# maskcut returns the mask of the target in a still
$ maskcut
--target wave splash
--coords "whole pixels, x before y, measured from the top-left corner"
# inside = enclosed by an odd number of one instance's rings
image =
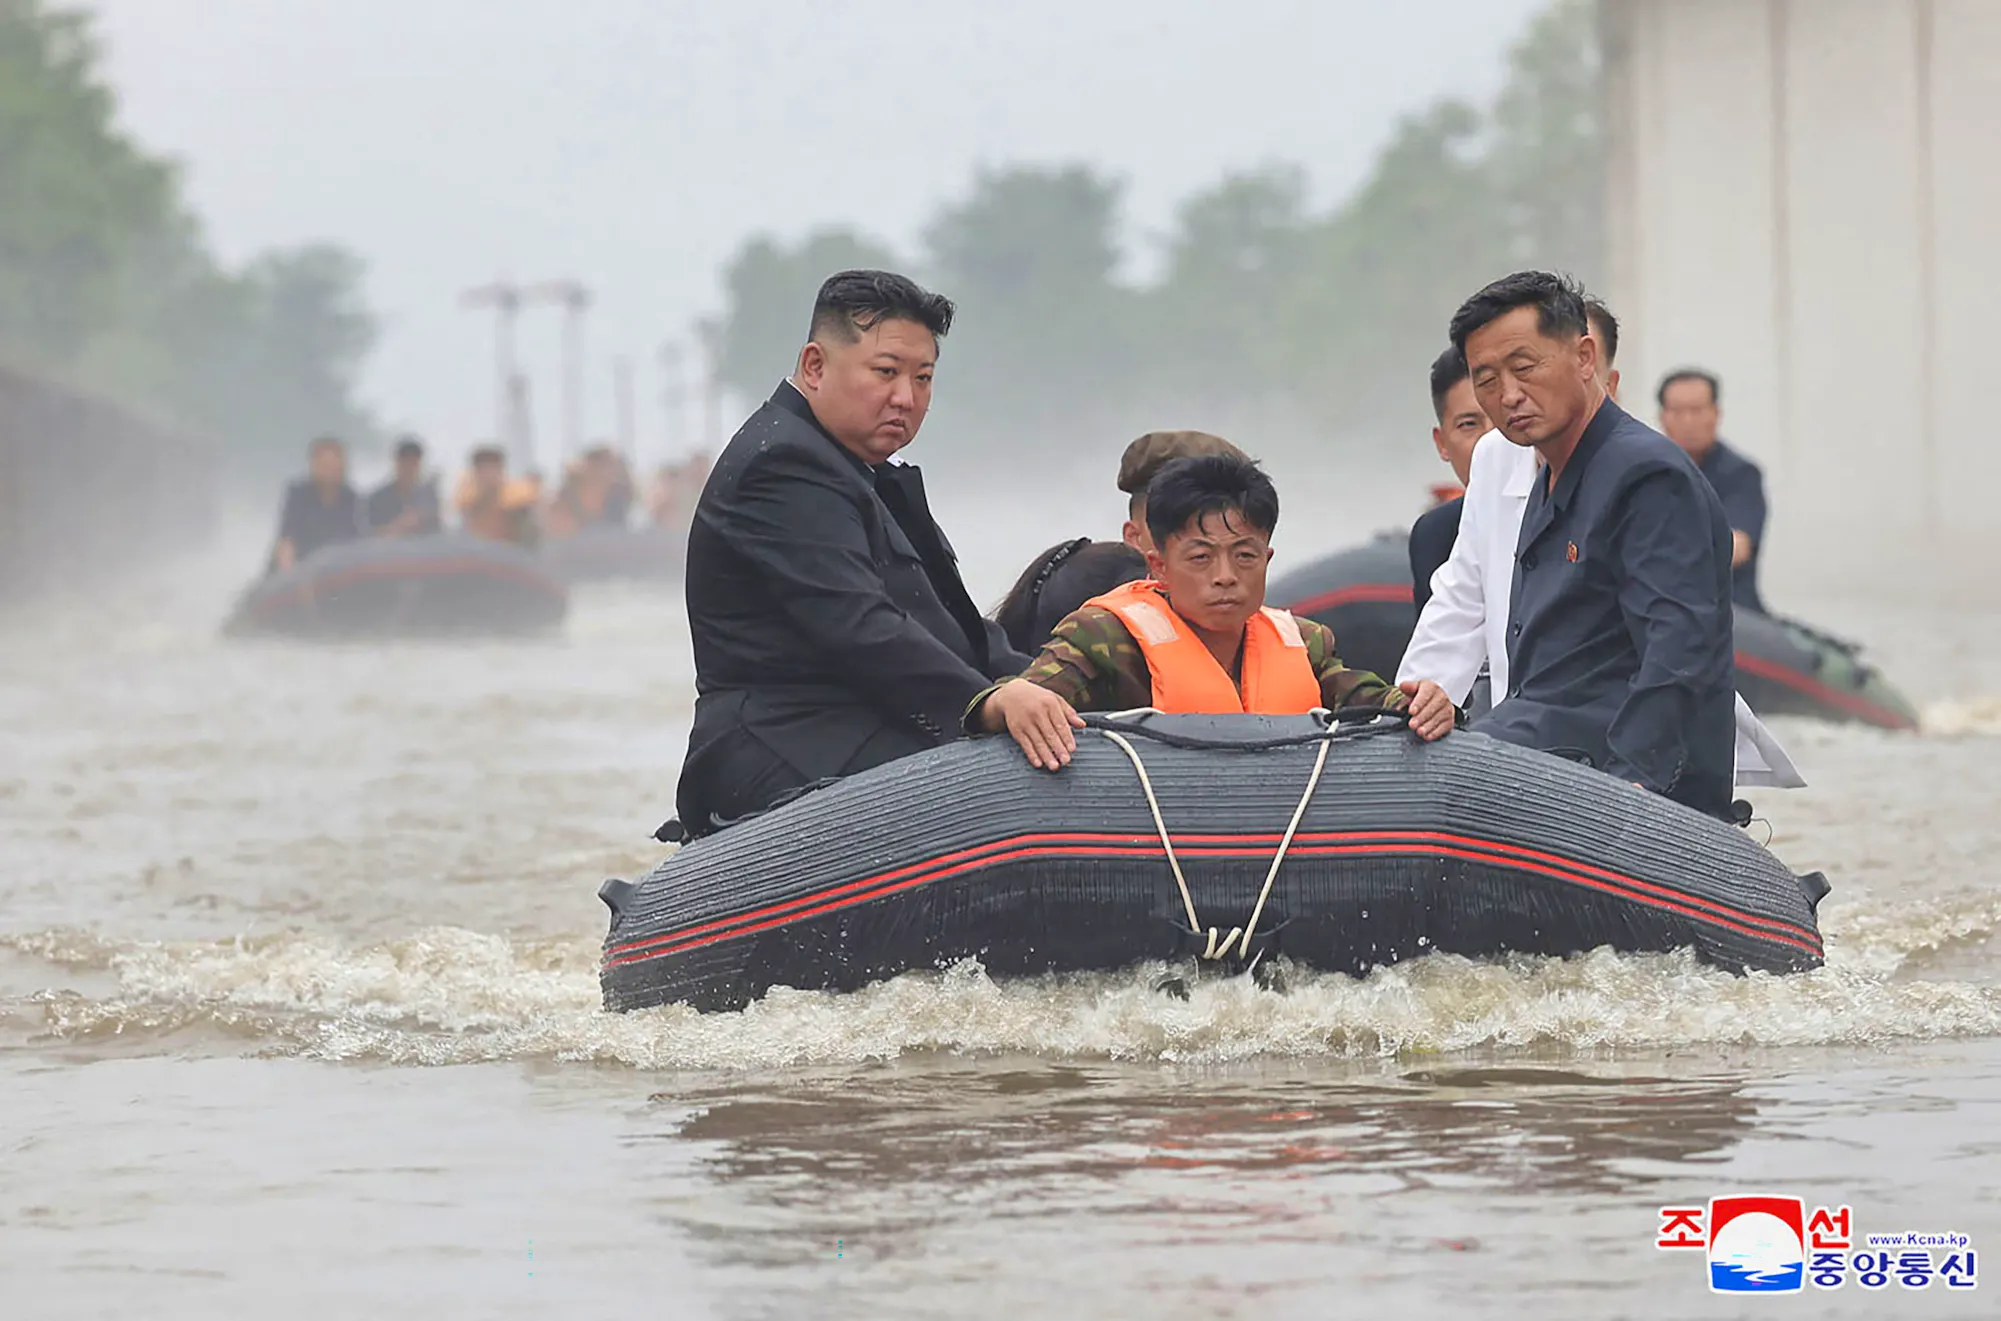
[[[69,930],[3,938],[0,943],[48,962],[116,980],[112,995],[45,989],[12,1009],[42,1031],[78,1044],[205,1031],[303,1057],[436,1064],[527,1058],[616,1063],[647,1069],[729,1069],[871,1061],[924,1050],[1218,1063],[1259,1056],[1377,1057],[1501,1048],[1651,1048],[1693,1043],[1792,1046],[2001,1035],[2001,984],[1915,977],[1909,964],[1936,950],[1982,942],[2001,926],[2001,898],[1972,894],[1904,906],[1829,904],[1829,966],[1794,978],[1729,976],[1682,954],[1630,956],[1602,950],[1570,959],[1527,958],[1482,963],[1439,953],[1358,979],[1291,970],[1285,993],[1261,991],[1245,978],[1198,979],[1185,1002],[1154,990],[1165,967],[995,983],[973,960],[938,972],[912,973],[849,995],[778,990],[740,1013],[704,1016],[676,1007],[618,1016],[600,1010],[594,939],[577,936],[514,940],[452,927],[429,928],[400,939],[355,947],[304,932],[211,942],[123,942]]]
[[[1925,735],[1942,737],[2001,734],[2001,697],[1983,697],[1961,701],[1940,701],[1927,706],[1920,712],[1920,729]]]

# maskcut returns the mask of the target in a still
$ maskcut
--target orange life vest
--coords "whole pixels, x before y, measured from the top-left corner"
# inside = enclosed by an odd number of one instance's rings
[[[1244,643],[1241,691],[1207,647],[1171,607],[1157,581],[1143,580],[1125,584],[1085,603],[1114,611],[1140,646],[1151,674],[1153,705],[1165,713],[1216,713],[1303,714],[1322,705],[1321,691],[1296,620],[1290,613],[1266,607],[1248,621]]]

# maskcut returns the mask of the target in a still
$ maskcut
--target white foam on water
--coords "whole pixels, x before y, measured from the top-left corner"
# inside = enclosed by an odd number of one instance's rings
[[[1920,728],[1922,733],[1929,736],[2001,735],[2001,697],[1981,697],[1960,701],[1940,701],[1925,706],[1920,713]]]
[[[1912,957],[1979,942],[2001,927],[2001,897],[1971,892],[1925,903],[1829,902],[1829,966],[1804,976],[1734,976],[1700,964],[1689,954],[1630,956],[1602,950],[1570,959],[1522,958],[1485,962],[1437,954],[1356,979],[1291,970],[1284,994],[1261,990],[1244,977],[1196,980],[1186,1001],[1156,991],[1161,964],[1116,973],[994,982],[974,961],[940,972],[913,973],[846,995],[777,990],[740,1013],[702,1015],[678,1006],[619,1016],[600,1010],[596,941],[581,937],[516,940],[443,926],[377,944],[351,946],[307,933],[213,942],[123,942],[68,930],[5,939],[19,952],[116,977],[115,995],[50,990],[35,997],[49,1033],[76,1042],[210,1027],[284,1053],[425,1065],[524,1058],[615,1063],[650,1069],[742,1069],[883,1059],[914,1051],[1025,1052],[1054,1056],[1217,1062],[1260,1056],[1383,1056],[1522,1047],[1587,1051],[1702,1043],[1781,1047],[2001,1035],[2001,984],[1909,976]]]

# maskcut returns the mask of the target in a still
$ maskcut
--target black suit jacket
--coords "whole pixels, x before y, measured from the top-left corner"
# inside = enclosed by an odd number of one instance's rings
[[[1431,578],[1448,558],[1456,541],[1464,507],[1464,498],[1460,497],[1438,505],[1418,518],[1411,528],[1408,549],[1413,578],[1413,600],[1420,615],[1431,595]]]
[[[1010,649],[998,627],[980,615],[959,577],[953,550],[931,516],[918,469],[890,463],[871,470],[821,429],[803,396],[787,382],[746,422],[717,460],[693,515],[686,564],[686,592],[699,695],[676,803],[684,826],[697,834],[820,779],[853,773],[954,738],[968,702],[994,679],[1021,672],[1030,660]]]
[[[1544,470],[1529,498],[1518,543],[1509,624],[1510,690],[1475,727],[1507,742],[1586,756],[1594,766],[1714,815],[1727,816],[1731,805],[1735,732],[1729,526],[1718,498],[1690,459],[1677,446],[1609,401],[1602,403],[1552,489]]]

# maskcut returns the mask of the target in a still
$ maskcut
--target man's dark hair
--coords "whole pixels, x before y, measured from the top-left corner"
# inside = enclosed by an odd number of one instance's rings
[[[497,445],[484,445],[473,449],[469,457],[472,465],[493,464],[504,464],[506,460],[506,451]]]
[[[949,298],[927,291],[906,276],[879,270],[846,270],[829,277],[818,290],[809,331],[809,340],[831,335],[850,343],[885,320],[910,320],[924,326],[937,339],[948,335],[956,308]]]
[[[1254,460],[1224,454],[1178,459],[1164,466],[1154,477],[1146,493],[1146,524],[1156,547],[1164,550],[1168,539],[1188,527],[1191,522],[1218,513],[1237,515],[1253,528],[1269,536],[1275,528],[1279,512],[1278,497],[1273,483]]]
[[[406,458],[421,458],[424,452],[424,448],[421,441],[414,435],[405,435],[398,442],[394,451],[394,456],[399,459]]]
[[[345,453],[345,444],[337,437],[330,435],[320,435],[311,440],[308,447],[308,455],[310,456],[328,448]]]
[[[1603,352],[1604,366],[1609,371],[1616,359],[1619,341],[1619,323],[1607,305],[1599,298],[1591,296],[1586,298],[1586,308],[1587,320],[1593,333],[1598,337]]]
[[[1712,406],[1720,403],[1720,383],[1717,376],[1705,370],[1696,368],[1681,368],[1668,373],[1662,380],[1657,390],[1657,403],[1660,407],[1665,408],[1665,395],[1668,388],[1681,381],[1696,380],[1706,383],[1709,388]]]
[[[1467,299],[1451,318],[1449,333],[1453,345],[1463,358],[1469,335],[1512,311],[1526,306],[1537,309],[1539,331],[1547,336],[1583,336],[1589,332],[1585,296],[1579,284],[1568,276],[1538,271],[1519,272],[1496,280]]]
[[[1444,420],[1445,400],[1450,391],[1469,376],[1468,368],[1463,353],[1457,347],[1448,347],[1434,361],[1430,370],[1430,387],[1435,416],[1442,425]]]

